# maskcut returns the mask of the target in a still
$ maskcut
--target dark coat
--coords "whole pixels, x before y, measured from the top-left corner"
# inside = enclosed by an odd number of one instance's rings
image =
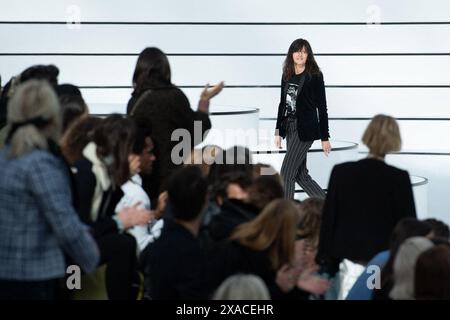
[[[191,137],[191,148],[202,142],[201,136],[199,140],[194,141],[194,121],[200,121],[202,126],[201,134],[203,135],[205,131],[211,129],[211,122],[207,113],[191,110],[188,99],[180,89],[172,85],[168,85],[160,88],[143,88],[140,93],[134,93],[128,104],[127,112],[141,125],[150,128],[155,148],[155,153],[156,159],[153,165],[153,170],[150,177],[144,177],[143,186],[151,198],[152,205],[156,205],[158,194],[166,188],[166,182],[171,172],[180,165],[173,162],[171,158],[172,150],[180,141],[171,141],[171,136],[174,130],[179,128],[187,130]]]
[[[306,74],[305,82],[301,91],[297,97],[296,104],[297,130],[300,141],[312,141],[320,139],[323,141],[327,141],[329,137],[328,119],[326,97],[323,76],[321,73],[317,75],[310,75]],[[281,82],[281,93],[276,125],[276,132],[284,138],[286,135],[286,129],[281,126],[283,116],[283,112],[286,102],[286,98],[287,82],[282,79]]]
[[[259,212],[256,208],[251,205],[235,199],[226,199],[221,207],[220,213],[214,216],[211,221],[208,228],[209,230],[209,234],[213,241],[221,241],[229,238],[234,229],[241,224],[253,220],[257,216]]]
[[[92,163],[85,158],[83,158],[74,164],[76,171],[74,175],[74,179],[76,187],[78,203],[76,207],[82,221],[91,227],[92,233],[95,239],[108,234],[118,233],[117,223],[112,218],[115,214],[115,209],[118,203],[124,194],[120,187],[114,190],[111,188],[104,193],[96,222],[91,219],[91,211],[96,182],[95,176],[92,172]]]
[[[309,294],[297,288],[292,289],[290,292],[285,293],[280,289],[276,283],[276,277],[277,271],[273,270],[270,260],[268,250],[258,251],[254,250],[242,245],[236,241],[226,241],[216,245],[216,251],[208,253],[208,271],[209,275],[208,280],[208,287],[216,289],[224,281],[229,277],[238,274],[253,274],[260,277],[266,285],[272,299],[289,299],[300,300],[307,299]]]
[[[206,276],[205,268],[206,266],[206,260],[197,238],[187,229],[170,218],[164,218],[164,226],[159,237],[153,242],[148,245],[141,255],[141,267],[144,274],[146,295],[152,299],[157,300],[182,300],[203,299],[207,299]]]
[[[320,264],[326,263],[326,261],[339,261],[345,258],[350,260],[368,262],[375,254],[388,249],[389,242],[391,234],[397,222],[406,217],[416,217],[416,213],[412,188],[408,172],[389,165],[382,161],[374,159],[364,159],[359,161],[340,164],[334,167],[330,178],[327,195],[324,206],[320,237],[319,250],[317,257]]]

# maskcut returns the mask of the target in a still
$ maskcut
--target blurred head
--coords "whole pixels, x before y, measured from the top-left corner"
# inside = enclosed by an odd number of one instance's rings
[[[431,236],[432,238],[441,239],[449,242],[450,234],[449,226],[443,222],[439,220],[432,218],[425,220],[423,221],[426,223],[430,226],[432,230],[432,234]]]
[[[207,201],[207,180],[203,176],[200,168],[196,166],[188,166],[177,169],[170,177],[168,183],[168,200],[172,215],[175,219],[186,222],[190,222],[200,218]]]
[[[68,162],[72,164],[81,159],[83,150],[89,142],[93,141],[93,133],[97,126],[101,123],[102,119],[97,117],[86,116],[78,119],[72,124],[64,134],[61,140],[61,149],[63,154]]]
[[[124,184],[130,177],[129,162],[128,158],[131,153],[136,134],[136,124],[131,120],[117,114],[113,114],[102,120],[95,130],[94,129],[93,141],[96,145],[97,155],[105,164],[108,169],[113,185],[120,186]]]
[[[144,174],[150,174],[152,171],[153,163],[156,159],[154,152],[154,145],[153,141],[151,137],[151,131],[146,127],[137,127],[136,138],[134,142],[132,153],[139,156],[140,160],[140,172]]]
[[[218,205],[222,205],[226,199],[231,199],[246,200],[248,197],[248,189],[252,182],[251,178],[245,172],[241,171],[232,171],[224,173],[220,177],[220,178],[214,181],[211,187],[212,195],[214,199]]]
[[[389,251],[390,251],[389,258],[382,270],[381,279],[381,283],[382,287],[388,287],[392,286],[393,282],[393,267],[396,256],[399,248],[404,241],[409,238],[414,237],[429,237],[431,234],[431,227],[426,223],[415,218],[404,218],[398,222],[393,231],[390,238]]]
[[[77,96],[82,97],[82,94],[79,88],[76,86],[72,84],[58,84],[56,88],[56,92],[58,97],[67,96],[65,95],[73,96]]]
[[[416,299],[439,300],[450,300],[450,245],[446,244],[442,244],[429,249],[422,253],[416,262],[415,273],[414,291]]]
[[[279,175],[263,175],[256,178],[253,182],[248,189],[248,202],[260,210],[261,210],[269,203],[273,200],[283,198],[284,192],[282,184]]]
[[[134,87],[138,90],[144,83],[155,84],[161,83],[170,84],[171,82],[171,72],[169,62],[166,55],[160,49],[153,47],[148,47],[143,50],[140,54],[138,58],[133,76],[132,82]]]
[[[293,262],[294,258],[294,247],[296,235],[296,231],[299,220],[299,213],[297,208],[293,202],[289,200],[279,199],[269,203],[257,217],[249,222],[239,225],[232,234],[230,239],[236,241],[242,245],[256,251],[261,251],[268,250],[272,268],[273,270],[277,270],[285,264]]]
[[[88,114],[88,108],[85,102],[81,96],[73,95],[64,95],[59,97],[61,109],[63,124],[63,133],[79,118]]]
[[[300,222],[297,229],[297,239],[305,239],[308,243],[308,245],[314,248],[318,247],[320,231],[322,219],[322,212],[324,204],[324,200],[320,198],[309,198],[301,202],[298,206],[300,210]]]
[[[63,123],[63,132],[65,132],[72,123],[80,117],[88,114],[88,108],[82,96],[81,92],[77,86],[70,84],[60,84],[55,88],[60,103],[62,115]]]
[[[8,104],[7,122],[11,126],[6,143],[10,145],[9,157],[15,158],[20,156],[35,149],[49,149],[48,140],[58,143],[61,132],[61,115],[58,100],[54,91],[46,81],[31,80],[18,87]]]
[[[238,176],[245,177],[246,180],[250,182],[248,184],[249,186],[253,178],[253,169],[251,153],[249,149],[241,146],[235,146],[223,151],[220,149],[216,149],[216,156],[213,163],[210,167],[208,178],[209,183],[215,190],[223,188],[224,183],[228,180],[230,176]]]
[[[59,70],[56,66],[52,65],[35,65],[26,69],[21,73],[20,78],[20,84],[32,79],[39,80],[46,80],[55,90],[58,83]]]
[[[393,300],[405,300],[414,298],[414,288],[415,268],[417,260],[421,253],[433,247],[433,243],[428,239],[423,237],[413,237],[404,241],[400,247],[394,261],[394,285],[389,295]]]
[[[389,248],[390,252],[394,257],[397,253],[399,248],[404,241],[409,238],[414,237],[427,237],[431,236],[432,228],[424,221],[422,221],[415,218],[404,218],[398,222],[393,231],[391,236]]]
[[[255,275],[249,274],[237,274],[232,276],[231,276],[224,281],[216,291],[213,297],[213,300],[270,300],[270,295],[268,289],[263,280],[259,277]]]
[[[284,62],[283,69],[283,80],[288,81],[295,73],[295,65],[298,64],[305,65],[305,70],[309,75],[318,74],[320,73],[320,70],[315,59],[312,49],[308,41],[304,39],[297,39],[292,42],[290,46]]]
[[[0,126],[2,126],[6,120],[7,107],[9,99],[13,96],[19,85],[20,85],[30,80],[43,80],[48,82],[54,90],[57,86],[59,70],[56,66],[52,65],[35,65],[26,69],[20,74],[11,78],[9,82],[5,86],[1,92],[0,103]]]
[[[396,120],[392,117],[385,115],[379,114],[374,117],[369,124],[364,133],[362,138],[362,142],[367,146],[371,154],[378,156],[384,157],[387,153],[392,152],[399,151],[401,147],[401,140],[400,131]]]

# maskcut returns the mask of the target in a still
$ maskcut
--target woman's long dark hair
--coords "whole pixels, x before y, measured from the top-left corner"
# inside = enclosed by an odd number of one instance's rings
[[[169,85],[171,82],[171,72],[169,62],[164,52],[157,48],[153,47],[148,47],[141,52],[138,58],[132,80],[136,92],[140,92],[144,85],[152,86],[153,85],[157,86],[164,85]]]
[[[107,167],[114,187],[119,187],[129,179],[130,175],[128,157],[132,151],[132,149],[136,135],[136,125],[132,119],[126,118],[118,114],[112,114],[100,122],[100,123],[94,132],[93,139],[97,147],[97,153],[100,159],[104,162]]]
[[[283,80],[288,81],[295,73],[295,67],[294,62],[292,57],[293,53],[302,50],[304,47],[307,53],[307,58],[305,66],[305,70],[308,75],[313,75],[320,74],[320,69],[316,61],[311,47],[308,41],[302,38],[294,40],[290,46],[283,65],[283,77],[282,75]]]

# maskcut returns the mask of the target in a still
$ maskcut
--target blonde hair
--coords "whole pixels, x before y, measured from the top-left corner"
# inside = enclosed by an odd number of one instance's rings
[[[213,297],[213,300],[270,300],[270,295],[267,287],[261,278],[255,275],[249,274],[237,274],[227,278],[220,286],[216,291]]]
[[[35,119],[41,119],[48,123],[41,127],[31,123],[20,126],[12,133],[9,142],[10,147],[9,158],[16,158],[35,149],[48,149],[48,144],[47,140],[52,140],[58,144],[61,132],[61,117],[58,99],[52,88],[46,81],[31,80],[20,85],[8,103],[8,111],[7,118],[8,124],[12,126],[15,124]]]
[[[300,217],[298,209],[291,200],[278,199],[270,202],[256,218],[237,227],[230,237],[231,240],[235,240],[242,245],[253,250],[258,251],[268,250],[269,257],[271,264],[273,270],[277,270],[285,264],[291,263],[294,259],[296,231]]]
[[[399,151],[401,147],[401,140],[400,131],[398,125],[396,121],[393,117],[381,114],[379,114],[372,118],[372,119],[365,131],[362,138],[362,142],[369,148],[369,152],[377,156],[384,156],[388,153],[394,151]]]

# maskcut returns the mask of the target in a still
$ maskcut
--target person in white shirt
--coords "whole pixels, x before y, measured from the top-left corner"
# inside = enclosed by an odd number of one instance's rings
[[[154,152],[154,145],[150,135],[150,131],[146,128],[138,127],[136,138],[133,148],[133,153],[129,158],[131,177],[126,183],[121,186],[124,195],[116,207],[116,212],[125,207],[129,207],[138,204],[138,207],[150,210],[151,205],[149,197],[142,187],[142,177],[138,174],[151,174],[153,163],[156,159]],[[159,221],[155,220],[145,225],[134,226],[126,231],[135,237],[137,244],[138,256],[150,241],[154,241],[154,235],[149,231],[153,228],[158,229],[163,220]],[[159,215],[159,210],[157,208],[154,212],[157,219]]]

